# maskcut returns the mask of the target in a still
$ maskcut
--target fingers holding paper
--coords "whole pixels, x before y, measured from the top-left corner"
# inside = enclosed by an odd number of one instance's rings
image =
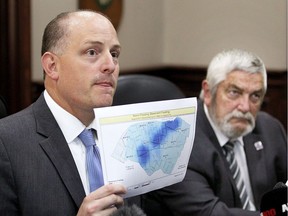
[[[78,212],[77,216],[94,215],[97,213],[97,215],[109,215],[111,214],[124,204],[124,200],[122,196],[126,193],[126,189],[123,185],[117,184],[108,184],[110,185],[105,185],[87,195],[84,199],[82,203]]]

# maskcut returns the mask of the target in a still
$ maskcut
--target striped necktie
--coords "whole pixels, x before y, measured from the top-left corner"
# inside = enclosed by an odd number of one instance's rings
[[[91,192],[95,190],[104,185],[103,175],[101,163],[100,153],[98,148],[96,145],[92,130],[95,130],[93,129],[84,129],[80,134],[79,136],[78,136],[85,146],[86,148],[86,164],[88,172],[89,179],[90,191]]]
[[[244,209],[248,209],[249,203],[249,199],[248,195],[244,182],[243,177],[241,174],[241,172],[238,164],[234,154],[233,147],[234,149],[234,144],[230,142],[228,142],[224,145],[225,155],[227,160],[229,164],[229,167],[233,176],[233,178],[237,187],[239,193],[240,199],[242,203],[242,208]]]

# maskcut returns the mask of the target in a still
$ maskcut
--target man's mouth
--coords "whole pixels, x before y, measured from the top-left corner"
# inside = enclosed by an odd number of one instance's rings
[[[251,123],[250,119],[242,117],[231,117],[230,120],[231,122],[240,123],[249,123],[250,124]]]
[[[99,81],[95,83],[95,85],[107,88],[107,87],[114,88],[114,86],[113,82],[107,81]]]

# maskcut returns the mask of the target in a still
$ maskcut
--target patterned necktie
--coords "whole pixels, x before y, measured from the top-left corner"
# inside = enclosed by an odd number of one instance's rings
[[[249,199],[248,195],[244,182],[242,175],[241,177],[241,172],[238,164],[234,154],[233,147],[234,149],[234,144],[230,142],[227,142],[223,147],[225,151],[226,158],[229,164],[229,167],[233,176],[233,178],[236,184],[238,191],[239,191],[240,199],[242,203],[242,208],[244,209],[248,209]]]
[[[90,192],[94,191],[95,190],[104,185],[103,175],[100,155],[98,147],[96,145],[92,130],[90,128],[89,130],[85,129],[79,134],[81,135],[78,136],[85,146],[86,148],[86,164],[88,172],[90,188]]]

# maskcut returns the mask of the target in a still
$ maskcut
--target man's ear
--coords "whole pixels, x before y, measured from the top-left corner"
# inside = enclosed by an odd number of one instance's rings
[[[202,83],[202,88],[203,92],[204,102],[207,106],[211,106],[210,105],[212,98],[211,91],[208,83],[207,80],[203,80]]]
[[[58,74],[57,67],[58,57],[54,54],[50,52],[46,52],[42,55],[41,60],[42,66],[47,76],[54,80],[57,80],[59,75]]]

